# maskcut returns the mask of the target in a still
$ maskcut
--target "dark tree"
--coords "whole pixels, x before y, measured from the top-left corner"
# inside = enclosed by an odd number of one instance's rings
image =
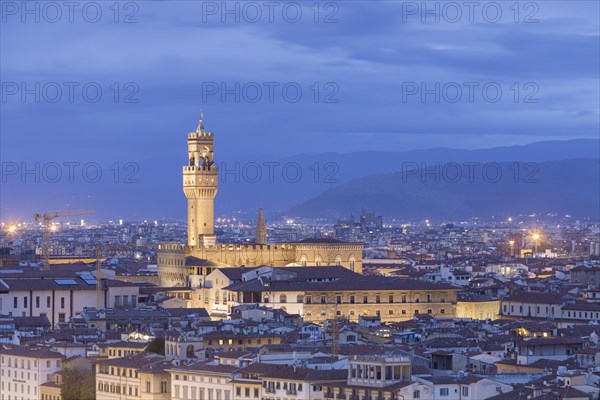
[[[96,400],[95,391],[95,377],[93,371],[82,371],[66,368],[63,371],[63,383],[61,386],[61,395],[63,400]]]
[[[152,352],[160,355],[164,355],[165,353],[165,341],[164,337],[158,337],[154,339],[153,339],[148,346],[147,346],[145,350],[149,352]]]

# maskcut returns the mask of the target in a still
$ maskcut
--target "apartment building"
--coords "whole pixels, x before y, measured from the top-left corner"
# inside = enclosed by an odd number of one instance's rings
[[[40,398],[39,389],[42,384],[51,380],[54,373],[62,369],[62,365],[63,355],[47,346],[18,346],[6,344],[0,344],[0,400],[37,400]]]
[[[133,399],[148,400],[171,400],[171,389],[170,374],[165,370],[174,365],[163,356],[157,354],[144,352],[135,355],[98,361],[96,365],[96,391],[98,399],[107,400],[129,400]]]
[[[232,381],[236,376],[240,368],[235,365],[225,365],[217,363],[214,361],[204,361],[167,369],[171,376],[171,400],[233,400],[233,386]]]

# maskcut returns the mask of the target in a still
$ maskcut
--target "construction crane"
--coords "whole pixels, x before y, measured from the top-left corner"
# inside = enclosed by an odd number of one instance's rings
[[[63,211],[47,211],[43,214],[34,214],[35,221],[42,223],[43,238],[42,239],[42,256],[44,264],[44,269],[49,269],[48,254],[49,235],[52,228],[51,221],[56,218],[77,216],[93,214],[96,212],[93,210],[65,210]]]

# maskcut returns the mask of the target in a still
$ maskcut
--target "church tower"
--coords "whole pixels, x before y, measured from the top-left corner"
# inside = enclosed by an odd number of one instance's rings
[[[260,208],[259,211],[257,223],[255,233],[255,243],[258,244],[267,244],[267,234],[266,225],[262,208]]]
[[[183,188],[188,204],[187,212],[188,216],[188,246],[210,246],[216,244],[216,237],[214,233],[214,200],[218,187],[218,168],[214,162],[213,145],[214,147],[213,133],[205,131],[202,120],[203,116],[201,112],[200,120],[196,131],[188,133],[188,165],[183,167]]]

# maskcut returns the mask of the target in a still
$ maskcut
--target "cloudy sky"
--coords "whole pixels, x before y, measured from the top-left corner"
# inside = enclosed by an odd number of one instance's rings
[[[440,146],[469,149],[529,143],[543,140],[599,137],[599,3],[595,1],[475,2],[471,8],[460,2],[342,1],[326,2],[262,2],[137,1],[125,2],[77,2],[72,10],[58,2],[32,2],[27,10],[23,2],[2,1],[1,48],[2,97],[0,154],[3,160],[22,162],[87,160],[102,163],[184,158],[185,134],[196,127],[200,111],[204,111],[206,128],[218,134],[218,155],[223,159],[234,157],[278,157],[306,153],[420,149]]]
[[[598,137],[599,10],[597,1],[552,1],[522,2],[515,8],[513,2],[482,2],[470,9],[458,2],[444,8],[445,2],[422,2],[362,1],[322,2],[274,2],[269,8],[264,2],[122,1],[118,10],[109,2],[99,2],[100,9],[83,2],[70,13],[66,7],[40,7],[38,13],[28,14],[20,1],[3,5],[1,68],[3,87],[2,112],[2,153],[27,157],[51,153],[59,155],[93,151],[96,158],[147,157],[182,150],[168,143],[195,127],[200,109],[204,110],[207,127],[218,131],[221,150],[235,155],[247,152],[286,154],[363,150],[396,150],[442,146],[473,148],[525,143],[554,138]],[[94,104],[96,85],[87,87],[89,98],[84,98],[83,86],[98,83],[103,97]],[[34,89],[39,82],[40,102],[23,90]],[[68,82],[77,82],[72,101],[69,97]],[[52,82],[60,84],[63,91],[59,96]],[[498,86],[502,91],[499,101],[495,101]],[[303,96],[296,102],[299,87]]]

